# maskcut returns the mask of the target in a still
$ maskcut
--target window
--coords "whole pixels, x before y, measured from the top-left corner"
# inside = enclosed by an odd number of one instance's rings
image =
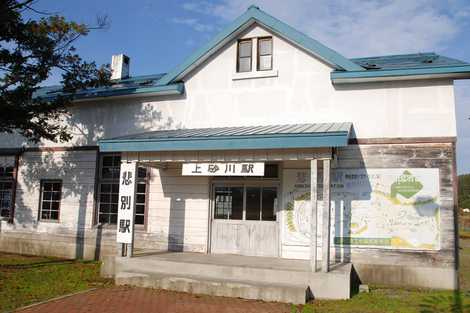
[[[241,220],[243,213],[243,187],[215,187],[215,219],[232,219]]]
[[[116,224],[117,220],[119,197],[119,185],[121,158],[120,154],[103,154],[100,158],[100,168],[98,190],[98,223],[109,224]],[[137,225],[144,225],[145,220],[146,197],[148,178],[148,172],[146,167],[139,166],[138,170],[136,190],[136,200],[135,223]]]
[[[13,204],[13,197],[14,179],[13,175],[14,167],[0,167],[0,217],[4,217],[7,218],[11,217],[11,212]]]
[[[268,70],[272,70],[272,39],[273,38],[270,37],[266,38],[258,38],[257,61],[257,70],[262,71]]]
[[[275,209],[275,205],[277,197],[277,188],[273,186],[238,186],[222,187],[215,186],[215,193],[214,218],[217,219],[244,220],[276,221]]]
[[[40,220],[49,220],[58,221],[59,219],[60,204],[61,200],[62,182],[61,180],[44,180],[41,182],[40,215]]]
[[[251,71],[252,67],[252,41],[251,39],[247,39],[245,40],[239,40],[238,43],[238,53],[237,68],[237,72],[247,72]]]

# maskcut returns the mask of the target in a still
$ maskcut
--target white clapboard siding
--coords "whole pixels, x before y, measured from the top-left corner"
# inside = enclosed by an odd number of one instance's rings
[[[176,246],[182,246],[188,250],[199,249],[207,246],[209,203],[209,181],[208,177],[191,177],[181,176],[181,165],[177,164],[172,164],[168,169],[161,169],[151,168],[150,173],[151,177],[149,185],[148,200],[148,209],[147,232],[159,234],[159,244],[166,244],[170,241],[176,242]]]
[[[62,227],[73,229],[79,227],[91,227],[93,218],[94,188],[96,165],[96,151],[68,151],[64,152],[52,151],[45,152],[26,152],[21,155],[18,172],[18,184],[16,197],[15,223],[29,227],[36,231],[43,230],[57,231]],[[62,196],[60,210],[60,222],[54,222],[38,221],[40,194],[40,182],[44,179],[62,179]]]

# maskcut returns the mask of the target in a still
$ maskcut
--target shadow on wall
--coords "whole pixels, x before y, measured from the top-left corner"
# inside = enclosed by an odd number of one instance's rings
[[[157,211],[161,213],[168,209],[168,232],[167,236],[168,250],[180,252],[187,249],[187,242],[185,242],[186,231],[188,230],[188,226],[194,226],[194,229],[199,229],[207,227],[207,209],[209,197],[209,183],[206,177],[187,177],[181,175],[181,164],[177,164],[173,163],[169,168],[159,170],[161,182],[161,187],[163,192],[162,197],[168,201],[162,201],[168,204],[168,208],[162,206],[158,207],[149,207],[150,210]],[[200,221],[205,225],[194,225]],[[207,233],[199,237],[207,238]],[[199,211],[204,211],[200,217]]]
[[[368,226],[366,221],[352,223],[352,205],[353,201],[366,201],[371,200],[372,187],[368,177],[368,173],[364,166],[364,160],[361,151],[358,146],[353,146],[348,148],[348,153],[342,155],[340,162],[343,168],[348,168],[347,172],[338,167],[331,170],[331,197],[333,213],[332,217],[333,231],[330,240],[334,245],[334,263],[338,264],[351,262],[351,255],[352,237],[358,235],[366,230]],[[351,168],[355,170],[349,174]]]
[[[100,258],[102,226],[92,227],[94,205],[98,200],[94,190],[97,172],[97,151],[62,151],[28,152],[20,157],[20,179],[18,183],[15,214],[15,228],[38,229],[39,219],[40,185],[42,179],[61,179],[63,184],[60,212],[60,224],[50,223],[46,225],[48,234],[75,236],[75,258],[85,258],[85,237],[89,231],[95,234],[95,258]],[[149,98],[139,101],[133,99],[116,101],[111,103],[103,101],[95,102],[84,102],[72,105],[69,109],[70,113],[66,120],[71,126],[72,142],[61,145],[71,144],[75,146],[96,146],[98,139],[172,128],[182,128],[182,123],[176,123],[171,116],[167,116],[151,101],[156,101],[184,99],[186,96],[167,96],[156,98]]]

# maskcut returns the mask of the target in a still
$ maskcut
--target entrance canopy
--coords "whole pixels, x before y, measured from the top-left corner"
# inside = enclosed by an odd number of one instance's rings
[[[99,141],[100,151],[105,152],[134,152],[157,151],[182,151],[260,149],[310,148],[333,147],[341,147],[347,145],[353,123],[345,122],[343,123],[320,123],[239,127],[206,128],[200,129],[187,129],[156,131],[101,140]]]

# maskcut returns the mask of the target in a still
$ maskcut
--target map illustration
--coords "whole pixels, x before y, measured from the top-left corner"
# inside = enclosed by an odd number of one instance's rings
[[[331,184],[331,196],[332,202],[331,237],[334,244],[361,247],[371,247],[395,249],[436,250],[440,248],[439,169],[434,169],[412,168],[411,169],[337,169],[332,171]],[[284,211],[282,237],[284,245],[308,245],[310,240],[310,200],[309,185],[299,184],[295,174],[285,176],[291,182],[285,182],[283,190],[287,190]],[[322,202],[318,201],[318,210],[322,211]],[[309,175],[309,169],[302,172]]]

